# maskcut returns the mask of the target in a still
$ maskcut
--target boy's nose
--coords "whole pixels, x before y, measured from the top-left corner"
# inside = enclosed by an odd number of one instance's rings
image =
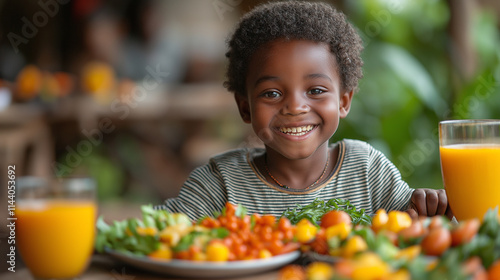
[[[289,115],[297,115],[308,112],[309,110],[309,106],[307,102],[306,98],[303,94],[299,93],[294,93],[292,94],[288,94],[285,96],[283,105],[282,110],[282,114]]]

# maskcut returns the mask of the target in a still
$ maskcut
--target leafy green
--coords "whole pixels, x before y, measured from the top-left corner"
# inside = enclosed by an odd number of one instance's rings
[[[357,210],[355,206],[351,204],[349,200],[343,199],[331,199],[326,201],[316,198],[313,202],[307,205],[303,205],[297,204],[297,207],[292,209],[286,209],[281,216],[289,219],[292,224],[297,224],[301,220],[305,218],[312,222],[313,224],[318,225],[323,215],[328,212],[334,210],[340,210],[344,211],[350,215],[352,220],[353,224],[371,225],[371,217],[365,213],[364,209]]]
[[[106,224],[101,215],[98,219],[96,227],[98,231],[96,239],[96,250],[102,253],[107,248],[122,252],[128,252],[137,255],[145,255],[157,249],[158,249],[160,242],[158,236],[142,235],[138,234],[136,228],[143,225],[142,221],[135,219],[130,219],[123,221],[116,221],[111,225]],[[132,234],[127,234],[127,230],[131,233]]]
[[[102,216],[98,218],[96,225],[97,231],[95,246],[98,252],[104,252],[106,248],[121,252],[125,252],[136,255],[146,255],[158,249],[160,242],[158,234],[152,235],[142,235],[137,232],[137,227],[145,227],[156,228],[158,232],[169,226],[184,224],[188,226],[193,225],[185,214],[173,213],[163,210],[157,210],[153,209],[152,205],[145,205],[141,207],[143,220],[132,218],[122,221],[115,221],[110,225],[105,222]]]

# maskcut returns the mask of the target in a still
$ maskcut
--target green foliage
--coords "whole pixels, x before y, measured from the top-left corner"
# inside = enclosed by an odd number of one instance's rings
[[[413,187],[442,187],[438,143],[438,122],[447,119],[482,118],[500,118],[500,112],[495,104],[500,104],[500,39],[496,16],[491,11],[479,10],[472,14],[472,22],[470,28],[471,44],[477,56],[476,73],[469,79],[464,79],[452,57],[452,43],[448,33],[450,11],[446,0],[397,1],[387,0],[361,0],[359,1],[346,1],[344,10],[361,35],[365,46],[363,55],[364,65],[364,77],[360,83],[359,90],[355,95],[349,116],[341,122],[339,129],[332,141],[336,141],[343,138],[353,138],[367,141],[380,150],[399,168],[405,180]]]
[[[290,222],[295,225],[301,220],[305,218],[315,225],[318,226],[324,214],[333,210],[341,210],[346,212],[352,218],[352,224],[371,225],[371,217],[365,213],[365,209],[356,210],[356,208],[349,200],[341,199],[332,199],[325,201],[316,198],[313,202],[307,205],[301,205],[297,204],[296,208],[288,209],[281,215],[291,220]]]

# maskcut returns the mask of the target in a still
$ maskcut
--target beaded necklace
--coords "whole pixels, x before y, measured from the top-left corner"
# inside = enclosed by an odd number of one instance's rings
[[[285,185],[280,183],[270,172],[267,162],[267,156],[265,156],[265,168],[268,174],[278,186],[285,189],[289,189],[289,187]],[[329,157],[328,155],[327,160],[324,169],[320,177],[312,184],[306,188],[305,188],[306,190],[311,188],[317,184],[323,177],[328,169],[330,155]]]

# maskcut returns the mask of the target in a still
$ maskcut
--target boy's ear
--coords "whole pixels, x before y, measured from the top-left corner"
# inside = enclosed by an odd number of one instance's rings
[[[235,93],[234,96],[235,96],[235,100],[237,104],[239,112],[241,117],[245,123],[251,123],[250,110],[248,100],[247,98],[242,96],[239,94]]]
[[[354,92],[353,90],[352,90],[348,92],[344,92],[340,97],[339,110],[339,117],[341,118],[345,118],[349,112]]]

